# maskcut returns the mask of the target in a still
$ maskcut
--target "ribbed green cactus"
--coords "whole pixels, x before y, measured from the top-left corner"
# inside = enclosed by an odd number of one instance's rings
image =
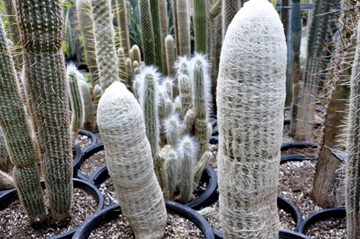
[[[185,136],[180,142],[178,152],[179,150],[179,155],[181,166],[181,175],[180,190],[180,194],[181,202],[186,203],[190,201],[192,197],[194,180],[194,174],[195,160],[197,156],[197,146],[192,138],[188,136]]]
[[[101,97],[103,92],[100,85],[98,84],[97,83],[94,87],[94,93],[93,91],[94,97],[94,102],[97,106],[98,104],[98,103]]]
[[[159,5],[161,28],[161,35],[162,53],[163,75],[167,76],[168,75],[167,58],[166,48],[165,44],[165,40],[168,34],[168,11],[167,0],[161,0],[159,1]]]
[[[350,94],[350,108],[348,117],[347,140],[346,150],[347,154],[345,162],[346,206],[347,238],[351,239],[360,238],[360,221],[359,210],[357,210],[359,203],[359,178],[358,174],[359,170],[359,139],[360,131],[359,127],[360,117],[360,104],[359,99],[360,91],[358,77],[360,70],[360,25],[357,26],[357,43],[354,62],[352,68],[352,72],[350,82],[351,93]]]
[[[156,65],[155,41],[154,37],[153,22],[151,13],[150,0],[139,0],[140,14],[141,34],[143,46],[144,60],[145,64],[150,66],[151,65]]]
[[[146,135],[150,143],[153,159],[159,152],[159,138],[160,134],[159,130],[158,105],[157,106],[158,100],[158,96],[157,92],[158,88],[158,82],[160,77],[159,74],[154,67],[144,67],[141,74],[140,79],[144,80],[141,89],[140,100],[140,104],[143,110],[146,130]]]
[[[79,83],[80,90],[84,104],[85,116],[83,126],[84,129],[88,131],[92,131],[95,130],[95,124],[96,126],[95,117],[94,107],[92,101],[90,90],[86,82],[80,78]]]
[[[165,128],[167,143],[174,147],[177,147],[179,140],[178,130],[180,126],[180,123],[177,115],[171,115],[165,122]]]
[[[177,23],[177,28],[179,39],[179,56],[183,56],[190,57],[191,55],[191,51],[190,24],[190,15],[189,0],[176,0],[176,4],[177,18],[178,22]]]
[[[222,0],[222,30],[223,38],[224,38],[228,27],[232,20],[239,10],[241,6],[241,1],[239,0]]]
[[[78,79],[76,72],[77,70],[75,65],[70,63],[67,67],[67,73],[69,89],[69,94],[71,106],[71,112],[72,110],[71,119],[72,141],[74,143],[77,137],[77,133],[80,128],[82,128],[85,120],[85,110],[84,103],[80,89],[79,83],[80,79]]]
[[[118,24],[120,35],[120,46],[124,51],[125,58],[129,57],[130,43],[129,33],[128,24],[127,8],[126,4],[127,0],[116,0],[116,4],[117,4],[116,8],[117,10]]]
[[[220,195],[220,220],[224,238],[278,238],[279,219],[277,205],[277,198],[280,152],[283,124],[283,110],[285,98],[285,87],[287,51],[283,27],[277,13],[271,3],[265,0],[249,0],[234,18],[228,29],[223,45],[221,54],[217,93],[218,123],[219,131],[218,176]]]
[[[174,38],[170,35],[168,35],[165,39],[165,48],[167,65],[168,75],[171,77],[175,77],[176,73],[175,64],[175,47]]]
[[[208,55],[208,48],[209,22],[209,18],[208,1],[200,0],[193,0],[194,8],[193,18],[194,26],[195,46],[195,50],[196,52]]]
[[[160,73],[163,73],[163,58],[162,60],[163,55],[162,50],[163,52],[163,47],[162,35],[161,37],[162,32],[160,20],[160,16],[159,1],[157,0],[150,0],[150,5],[153,28],[154,41],[155,47],[155,60],[156,64],[155,64],[158,69]]]
[[[179,137],[183,137],[191,133],[195,122],[195,115],[192,109],[189,109],[184,117],[182,125],[179,132]]]
[[[212,153],[208,151],[207,151],[203,153],[199,161],[196,165],[195,168],[195,172],[194,179],[195,185],[199,185],[199,183],[201,179],[201,177],[205,169],[209,164],[211,159],[212,159]]]
[[[40,156],[35,148],[35,144],[31,137],[31,132],[30,125],[26,118],[25,109],[23,105],[19,89],[18,81],[15,68],[7,42],[6,34],[2,22],[0,18],[0,65],[1,69],[0,74],[0,125],[2,129],[1,138],[5,140],[4,144],[0,145],[2,153],[1,157],[6,160],[9,153],[10,159],[15,166],[14,175],[18,189],[18,193],[25,210],[33,223],[38,218],[43,220],[45,216],[45,209],[42,192],[40,185],[40,174],[37,165]],[[9,177],[4,174],[0,180],[2,181],[6,179],[8,181]],[[22,177],[18,174],[19,170],[25,172]],[[3,147],[7,144],[7,148]],[[28,187],[23,187],[25,185]]]
[[[177,154],[175,150],[171,150],[169,153],[167,158],[165,162],[166,164],[168,178],[168,182],[169,196],[171,198],[173,196],[176,189],[177,181],[179,173],[179,165],[178,158]]]
[[[113,23],[113,16],[111,10],[111,0],[89,0],[93,25],[93,27],[95,46],[96,60],[98,68],[101,87],[103,91],[110,85],[115,81],[119,81],[118,60],[116,52],[115,43],[115,33]]]
[[[181,107],[182,111],[182,117],[185,117],[186,114],[189,109],[191,108],[192,104],[192,93],[191,82],[188,76],[181,74],[183,75],[179,75],[178,80],[180,96]]]
[[[119,77],[122,83],[126,84],[127,78],[126,68],[125,57],[124,49],[123,48],[119,48],[117,51],[118,64],[119,70]]]
[[[68,89],[66,81],[66,71],[62,46],[64,22],[63,15],[63,11],[60,0],[49,1],[45,2],[38,0],[33,0],[25,1],[15,0],[15,4],[23,48],[23,54],[24,62],[26,91],[28,95],[28,100],[32,108],[34,123],[38,131],[37,135],[42,155],[41,160],[45,183],[48,194],[51,213],[53,218],[57,220],[64,220],[69,217],[70,212],[73,187],[72,180],[72,175],[73,171],[72,164],[73,160],[72,153],[72,148],[70,138],[70,127],[69,100],[67,95]],[[17,181],[27,174],[26,167],[18,170],[19,175],[14,178]],[[28,185],[16,185],[20,187],[28,188]],[[35,167],[31,174],[36,176]],[[34,178],[33,182],[37,182]]]
[[[163,236],[166,223],[166,211],[162,192],[154,172],[154,167],[150,145],[146,137],[144,120],[141,108],[132,94],[126,88],[121,82],[114,82],[105,92],[100,101],[97,114],[100,133],[104,142],[105,152],[109,173],[114,183],[122,212],[126,217],[135,233],[135,238],[160,238]]]
[[[91,18],[91,12],[90,7],[89,0],[77,0],[76,3],[78,17],[79,25],[81,32],[83,43],[85,54],[85,58],[88,68],[90,72],[90,80],[93,87],[97,84],[99,84],[99,74],[96,60],[95,49],[94,35],[93,28],[93,24]]]

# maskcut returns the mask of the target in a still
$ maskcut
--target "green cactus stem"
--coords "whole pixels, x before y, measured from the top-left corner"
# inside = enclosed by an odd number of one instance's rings
[[[166,164],[168,178],[168,182],[169,196],[170,198],[174,196],[174,191],[175,193],[177,183],[179,166],[178,158],[177,154],[175,150],[171,150],[169,153],[167,158],[165,162]]]
[[[165,48],[167,65],[168,75],[171,77],[175,77],[176,73],[175,64],[175,49],[174,38],[170,35],[168,35],[165,39]]]
[[[167,216],[162,192],[154,172],[154,167],[150,144],[146,137],[144,120],[142,110],[134,97],[121,82],[115,82],[109,86],[100,100],[97,114],[99,129],[104,143],[106,160],[110,176],[113,180],[122,212],[125,216],[134,232],[136,238],[161,238],[163,237]]]
[[[222,23],[222,27],[223,32],[222,34],[224,39],[228,27],[232,20],[239,10],[241,6],[241,1],[237,0],[222,0],[222,18],[223,22]]]
[[[167,95],[170,100],[173,100],[173,79],[172,79],[168,77],[164,78],[163,82],[162,86],[163,85],[166,91]]]
[[[183,118],[185,118],[185,116],[190,108],[192,107],[192,93],[191,82],[188,76],[186,75],[180,75],[178,78],[180,97],[180,98],[182,113]]]
[[[153,26],[153,22],[151,13],[150,0],[139,0],[140,14],[140,21],[142,32],[141,36],[143,45],[144,61],[146,65],[156,65],[155,41],[154,34]]]
[[[128,21],[126,0],[116,0],[117,8],[118,25],[120,34],[120,48],[124,49],[124,54],[125,58],[129,57],[130,43],[129,33],[128,26]]]
[[[126,62],[124,50],[123,48],[119,48],[117,51],[118,65],[119,69],[119,75],[120,81],[126,84],[127,75],[126,70],[126,65],[125,60]]]
[[[219,198],[221,226],[224,238],[278,238],[279,222],[277,203],[280,151],[282,141],[283,115],[285,96],[286,65],[287,53],[284,31],[278,14],[271,3],[266,0],[250,0],[240,10],[229,26],[224,40],[221,54],[217,93],[218,125],[219,129],[218,176],[220,194]]]
[[[133,61],[132,67],[132,71],[134,76],[137,75],[135,73],[135,69],[138,68],[140,67],[138,66],[140,66],[138,61],[134,60],[136,61]]]
[[[127,86],[132,86],[133,78],[132,66],[133,64],[130,58],[127,58],[125,61],[125,66],[127,78]]]
[[[100,85],[98,84],[96,84],[94,88],[94,93],[93,91],[94,97],[94,101],[95,105],[98,105],[98,103],[101,97],[103,92]]]
[[[189,109],[184,117],[182,125],[179,131],[179,137],[181,138],[191,133],[195,122],[195,115],[192,109]]]
[[[165,40],[168,34],[168,13],[167,0],[160,0],[159,5],[160,17],[161,35],[162,55],[163,75],[166,76],[168,75],[167,58],[166,48],[165,44]]]
[[[165,122],[165,128],[167,143],[176,148],[178,146],[179,140],[178,130],[180,126],[180,123],[178,117],[175,115],[171,115]]]
[[[159,72],[163,73],[163,45],[162,35],[161,37],[162,32],[160,16],[159,0],[150,0],[151,18],[152,18],[153,30],[155,49],[155,60],[156,64],[155,64],[158,69]]]
[[[208,44],[209,18],[208,1],[200,0],[193,0],[194,10],[193,16],[194,26],[195,46],[195,50],[196,52],[208,55]]]
[[[2,170],[6,172],[10,172],[8,171],[9,159],[9,154],[7,148],[6,150],[5,140],[1,127],[0,128],[0,170]]]
[[[92,101],[90,90],[86,82],[80,78],[79,83],[80,90],[84,104],[85,116],[83,126],[84,129],[88,131],[92,131],[95,130],[95,124],[96,126],[95,117],[94,107]]]
[[[177,22],[178,33],[179,39],[179,51],[178,55],[181,56],[191,57],[191,47],[190,40],[191,42],[190,33],[190,23],[189,0],[176,0]]]
[[[165,145],[155,157],[154,160],[154,170],[158,181],[162,190],[165,199],[170,199],[170,194],[168,186],[168,177],[167,170],[166,159],[170,150],[170,146],[169,145]]]
[[[180,98],[181,97],[177,96],[174,101],[173,108],[173,113],[177,115],[178,117],[182,117],[181,107]]]
[[[96,59],[99,73],[100,83],[102,90],[105,91],[105,89],[115,81],[120,81],[119,77],[118,62],[115,45],[115,33],[113,23],[113,16],[111,10],[111,0],[89,0],[93,25]]]
[[[71,122],[72,138],[72,142],[74,143],[77,137],[77,133],[80,128],[82,128],[85,120],[85,114],[84,103],[80,89],[79,83],[80,79],[78,79],[76,72],[77,70],[75,65],[74,64],[70,64],[67,68],[68,82],[67,80],[69,87],[69,92],[71,107],[72,114],[71,115]]]
[[[179,0],[172,0],[171,3],[172,15],[172,19],[174,31],[174,35],[175,37],[174,41],[176,45],[175,50],[175,56],[176,58],[179,54],[179,33],[178,28],[177,5],[177,1]]]
[[[210,218],[213,214],[214,216],[215,210],[215,209],[211,207],[206,207],[196,212],[198,213],[206,219]]]
[[[212,153],[208,151],[206,151],[201,157],[199,161],[196,165],[195,168],[195,172],[194,179],[195,185],[199,185],[199,183],[201,179],[203,172],[209,163],[212,158]]]
[[[95,48],[93,25],[91,18],[91,14],[90,5],[88,0],[77,0],[76,3],[78,17],[79,25],[81,32],[83,43],[85,55],[85,59],[90,73],[90,80],[93,87],[97,84],[99,84],[99,74],[97,65],[96,61]]]
[[[64,26],[63,11],[60,0],[50,1],[45,2],[38,0],[33,0],[25,1],[15,0],[15,3],[21,38],[23,46],[23,54],[25,73],[25,88],[28,95],[28,101],[31,106],[32,118],[36,127],[38,140],[42,156],[41,160],[45,183],[48,194],[50,210],[52,216],[55,220],[62,221],[67,219],[70,214],[73,188],[72,179],[73,175],[72,161],[73,163],[72,148],[70,137],[70,123],[68,89],[66,81],[66,71],[62,48],[63,32]],[[23,168],[18,170],[19,175],[15,176],[15,180],[23,178],[26,168]],[[36,175],[34,168],[32,175]],[[33,14],[35,11],[42,14]],[[32,30],[36,28],[36,33]],[[23,185],[27,188],[29,185]]]
[[[179,150],[179,156],[181,164],[181,171],[180,194],[180,198],[182,203],[186,203],[190,201],[193,195],[192,192],[193,192],[194,176],[194,163],[195,165],[194,159],[196,158],[197,154],[197,148],[195,142],[191,137],[187,136],[180,140],[178,152]]]
[[[137,45],[133,45],[132,48],[133,59],[132,60],[133,62],[137,61],[140,66],[141,60],[141,54],[140,49]]]

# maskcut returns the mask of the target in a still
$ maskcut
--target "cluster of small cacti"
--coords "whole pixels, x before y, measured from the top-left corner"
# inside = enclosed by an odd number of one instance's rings
[[[194,187],[197,187],[204,169],[208,164],[211,158],[211,154],[208,150],[208,144],[211,136],[212,128],[208,120],[208,103],[210,99],[209,87],[208,64],[202,55],[196,54],[192,60],[181,57],[178,64],[179,96],[174,99],[173,82],[172,78],[164,77],[162,80],[160,75],[154,67],[145,66],[140,70],[140,74],[135,77],[133,88],[134,95],[142,107],[146,126],[146,135],[150,142],[155,167],[155,171],[162,189],[166,198],[173,198],[176,191],[180,191],[180,201],[186,203],[191,200]]]

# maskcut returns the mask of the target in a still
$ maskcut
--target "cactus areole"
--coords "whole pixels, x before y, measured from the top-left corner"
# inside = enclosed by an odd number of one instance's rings
[[[260,238],[264,239],[278,238],[278,228],[279,222],[276,199],[277,195],[280,153],[283,123],[283,111],[285,96],[286,60],[287,52],[283,27],[278,14],[270,3],[265,0],[251,0],[238,12],[227,30],[221,53],[217,93],[217,99],[219,136],[219,150],[218,159],[219,163],[220,219],[224,238]]]

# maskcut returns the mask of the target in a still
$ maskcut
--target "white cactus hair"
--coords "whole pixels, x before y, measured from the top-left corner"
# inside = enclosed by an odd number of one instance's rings
[[[140,79],[141,86],[140,88],[140,92],[141,92],[145,91],[144,86],[145,86],[144,81],[145,77],[149,74],[153,76],[155,81],[155,91],[159,90],[159,84],[161,79],[161,75],[158,70],[157,67],[153,66],[143,66],[142,68],[141,66],[140,72],[138,76]],[[159,105],[159,102],[157,92],[156,92],[155,93],[156,100],[155,98],[156,105]],[[142,105],[144,100],[143,99],[144,95],[142,92],[140,95],[140,101]]]
[[[193,84],[194,70],[194,66],[197,61],[199,61],[201,62],[203,66],[204,80],[205,89],[206,99],[207,104],[208,112],[210,112],[212,105],[211,85],[211,79],[209,74],[209,70],[211,65],[207,59],[205,54],[203,54],[195,52],[195,53],[192,59],[191,58],[191,63],[189,66],[190,75],[190,79],[192,83]],[[192,90],[194,87],[192,84]]]
[[[181,123],[178,115],[173,113],[174,114],[171,114],[168,118],[163,121],[164,128],[167,138],[169,138],[169,137],[168,133],[169,134],[171,133],[169,129],[170,123],[171,121],[175,121],[176,122],[176,126],[178,130],[180,129],[181,125]],[[176,148],[179,145],[172,145],[172,147]]]
[[[196,157],[197,159],[198,150],[199,152],[198,144],[195,139],[195,138],[188,135],[186,135],[179,140],[179,144],[177,148],[177,152],[179,153],[180,157],[184,154],[183,149],[183,147],[182,147],[185,142],[189,142],[191,146],[191,154],[192,152],[191,158],[195,159]],[[195,165],[195,161],[194,159],[194,163]]]
[[[180,98],[178,95],[174,100],[173,110],[173,114],[177,113],[175,112],[176,108],[176,107],[180,107],[181,110],[181,105]],[[180,110],[180,114],[179,117],[181,115],[181,111]]]
[[[175,68],[177,69],[177,77],[179,74],[179,70],[182,64],[185,63],[188,67],[189,73],[190,71],[191,61],[188,57],[184,56],[180,56],[179,55],[178,60],[175,64]]]

